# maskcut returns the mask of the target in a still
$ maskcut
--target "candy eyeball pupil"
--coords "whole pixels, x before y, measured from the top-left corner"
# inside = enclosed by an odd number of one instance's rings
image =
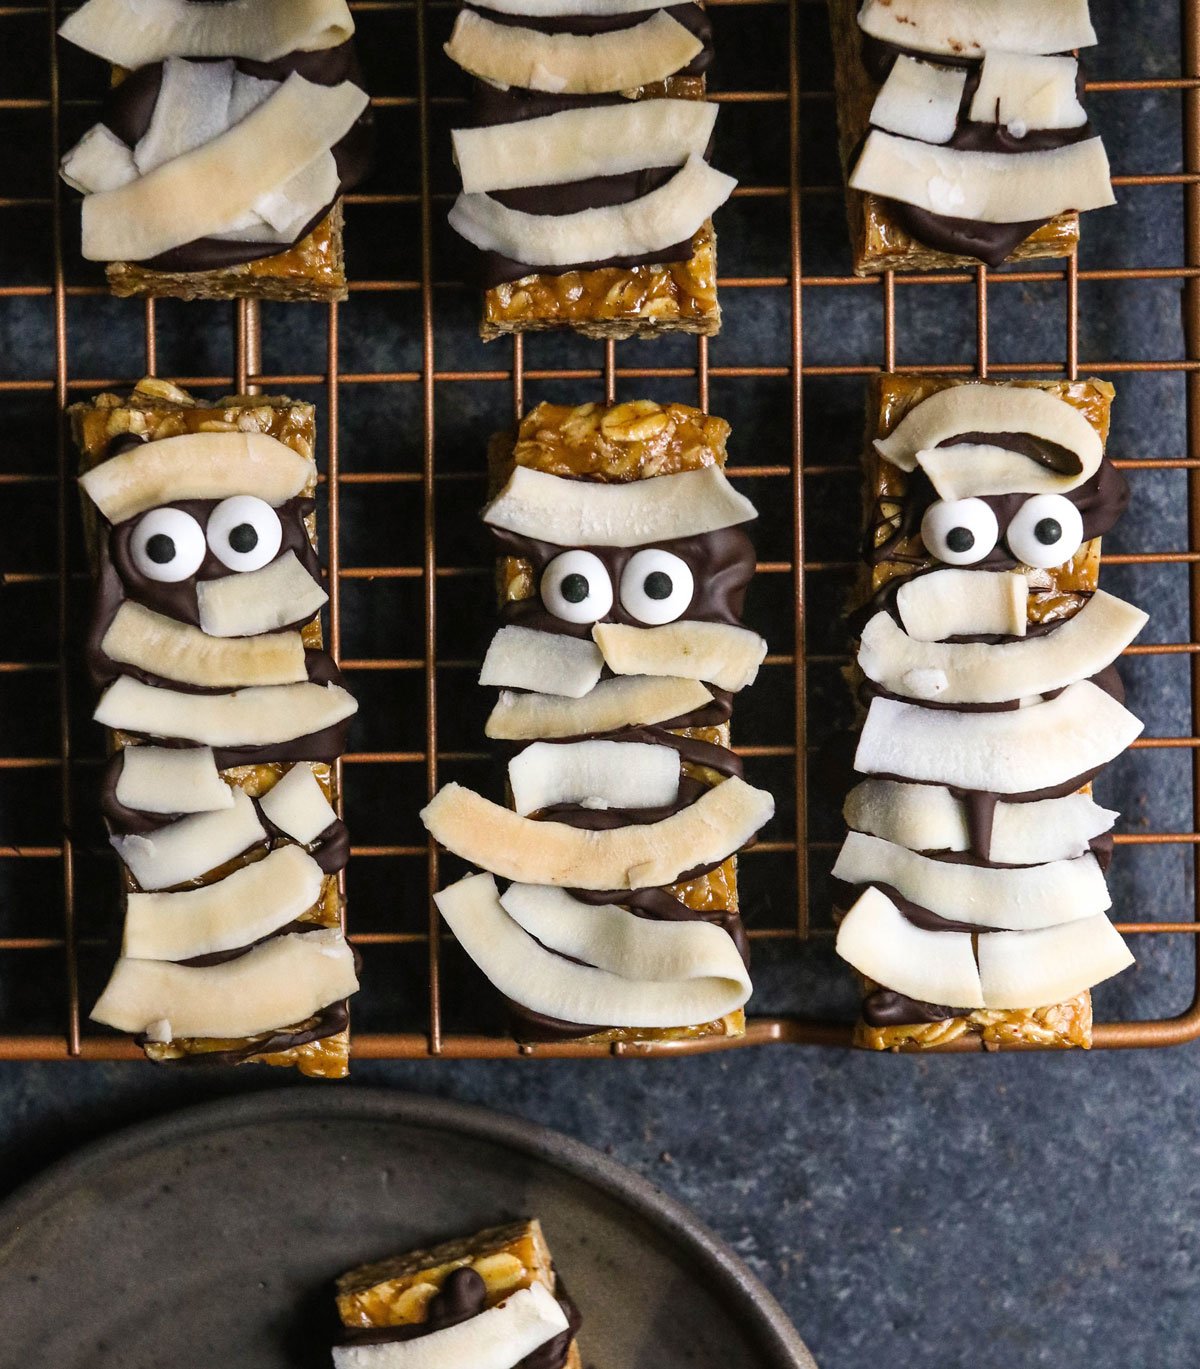
[[[957,526],[948,531],[945,538],[948,549],[956,553],[966,553],[974,547],[976,539],[974,534],[969,528],[962,526]]]
[[[156,533],[149,537],[145,544],[145,552],[149,559],[158,565],[166,565],[174,559],[176,554],[176,548],[174,540],[168,535],[161,533]]]
[[[564,577],[560,586],[560,592],[564,600],[570,603],[582,603],[589,597],[590,589],[587,577],[580,573],[571,573]]]
[[[644,581],[643,588],[647,597],[659,601],[667,599],[671,596],[674,588],[672,578],[664,571],[654,571],[647,575]]]
[[[1046,517],[1037,522],[1034,529],[1034,534],[1037,540],[1044,545],[1050,546],[1061,540],[1063,534],[1061,523],[1057,519]]]
[[[258,531],[250,523],[242,523],[231,529],[228,538],[230,548],[239,553],[248,553],[256,547],[259,541]]]

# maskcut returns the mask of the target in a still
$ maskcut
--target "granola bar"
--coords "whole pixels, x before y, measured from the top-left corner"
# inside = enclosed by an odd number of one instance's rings
[[[84,195],[82,254],[103,264],[114,295],[197,299],[337,300],[346,295],[342,196],[368,173],[371,154],[371,115],[354,44],[354,23],[344,0],[319,0],[295,7],[278,0],[229,8],[218,27],[204,8],[163,0],[89,0],[62,24],[62,36],[112,64],[112,85],[101,118],[62,159],[61,176]]]
[[[717,108],[705,100],[705,72],[712,56],[711,29],[702,5],[690,2],[612,16],[538,12],[537,16],[464,7],[446,52],[476,79],[471,125],[452,134],[464,188],[449,217],[454,228],[477,249],[483,293],[482,337],[567,327],[594,338],[652,337],[667,331],[712,335],[720,329],[712,212],[727,198],[735,183],[707,165]]]
[[[754,568],[753,548],[741,527],[755,512],[722,475],[728,424],[684,405],[634,401],[611,407],[540,405],[490,448],[492,498],[484,514],[499,543],[498,587],[503,625],[488,650],[479,682],[502,689],[486,730],[509,758],[509,812],[451,785],[422,814],[436,838],[484,872],[439,893],[437,903],[459,940],[510,1003],[518,1040],[657,1041],[742,1033],[749,986],[737,891],[736,852],[748,844],[774,808],[768,795],[747,785],[728,737],[732,695],[754,680],[766,643],[740,624],[742,600]],[[500,895],[492,876],[514,881]]]
[[[909,0],[901,7],[874,0],[830,0],[841,157],[848,183],[847,206],[856,274],[916,271],[1068,256],[1079,243],[1079,211],[1113,203],[1107,158],[1077,97],[1083,81],[1069,50],[1095,42],[1084,0],[1060,7],[1026,4],[952,9],[944,0]]]
[[[582,1369],[577,1334],[582,1320],[556,1272],[540,1222],[534,1219],[491,1229],[355,1269],[337,1279],[337,1311],[347,1335],[333,1353],[337,1369],[370,1369],[381,1347],[460,1327],[494,1309],[506,1309],[510,1317],[517,1294],[537,1303],[545,1323],[534,1334],[540,1369]],[[467,1345],[449,1346],[458,1357],[448,1362],[466,1363]],[[505,1312],[497,1316],[500,1337],[506,1335]],[[529,1299],[529,1289],[540,1290]],[[469,1330],[479,1334],[479,1324]]]
[[[358,988],[353,954],[342,933],[339,879],[350,845],[337,811],[334,763],[344,749],[347,720],[357,708],[323,647],[319,610],[326,600],[316,551],[313,407],[281,397],[234,396],[207,405],[166,381],[147,378],[128,395],[103,394],[68,411],[80,458],[85,530],[97,587],[86,657],[101,698],[95,717],[108,728],[110,757],[101,787],[104,816],[122,866],[126,916],[121,956],[92,1018],[136,1035],[150,1059],[166,1062],[272,1064],[331,1079],[348,1073],[348,995]]]
[[[1113,661],[1146,622],[1146,614],[1098,589],[1100,539],[1125,509],[1128,487],[1104,454],[1113,388],[1103,381],[995,382],[884,375],[872,387],[867,445],[866,570],[854,616],[860,642],[852,676],[865,714],[854,768],[863,776],[845,804],[849,833],[834,868],[839,953],[859,972],[865,991],[856,1044],[878,1050],[933,1049],[967,1036],[979,1045],[1090,1046],[1092,986],[1133,962],[1108,919],[1105,882],[1114,814],[1093,803],[1090,779],[1136,737],[1141,725],[1126,711]]]

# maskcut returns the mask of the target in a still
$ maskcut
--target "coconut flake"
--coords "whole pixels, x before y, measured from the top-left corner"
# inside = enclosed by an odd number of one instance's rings
[[[579,699],[589,693],[599,682],[603,666],[603,659],[599,648],[592,642],[555,633],[511,625],[500,628],[494,636],[486,654],[478,682],[482,686],[524,690]]]
[[[889,898],[879,890],[871,887],[862,894],[839,925],[836,942],[836,952],[863,976],[918,1001],[942,1004],[970,1010],[985,1006],[970,934],[931,932],[916,927],[907,921]]]
[[[432,836],[455,854],[502,877],[526,883],[595,889],[637,889],[672,884],[688,869],[716,865],[746,845],[775,812],[772,796],[734,777],[707,790],[694,803],[656,823],[596,831],[522,817],[455,783],[444,786],[419,815]]]
[[[896,604],[905,632],[915,641],[936,642],[952,636],[972,634],[996,634],[1022,637],[1026,634],[1029,584],[1025,576],[1018,572],[994,572],[972,569],[945,568],[906,579],[897,591]]]
[[[955,133],[967,74],[964,68],[943,67],[899,54],[874,103],[870,115],[870,125],[904,136],[939,145],[949,143]]]
[[[133,893],[128,896],[122,955],[149,960],[178,961],[246,946],[262,939],[311,910],[320,898],[325,877],[318,863],[298,846],[284,846],[214,882],[197,889],[176,892]]]
[[[468,877],[433,896],[440,912],[467,953],[500,992],[530,1010],[574,1023],[653,1029],[698,1024],[718,1019],[744,1005],[752,987],[731,939],[718,928],[702,923],[653,923],[612,906],[576,910],[541,896],[543,892],[512,888],[506,896],[516,912],[512,917],[501,905],[492,876],[484,874]],[[613,969],[577,963],[549,950],[520,926],[517,917],[565,948],[572,946]]]
[[[157,814],[184,814],[208,812],[232,808],[235,802],[233,790],[221,778],[215,764],[212,750],[207,747],[160,747],[146,744],[124,747],[115,790],[116,801],[128,809]]]
[[[197,601],[201,630],[210,637],[248,637],[273,631],[291,623],[303,621],[316,614],[328,600],[327,592],[310,574],[293,551],[289,550],[259,571],[233,574],[212,580],[201,580],[196,583]]]
[[[60,166],[60,175],[69,186],[85,194],[115,189],[136,179],[139,173],[131,151],[127,145],[102,123],[97,123],[86,132],[77,144],[63,156]]]
[[[143,890],[156,891],[183,884],[221,866],[267,838],[253,802],[242,790],[232,790],[233,803],[230,808],[185,817],[148,834],[115,835],[110,838],[111,844]]]
[[[877,774],[1000,794],[1023,794],[1056,787],[1108,764],[1142,732],[1142,723],[1090,680],[1068,686],[1058,697],[1014,710],[970,712],[926,708],[881,697],[873,698],[855,756],[855,769],[864,774]]]
[[[1033,53],[1059,53],[1096,44],[1096,34],[1090,19],[1088,0],[974,0],[965,6],[961,0],[864,0],[858,16],[859,27],[868,35],[903,48],[958,57],[979,57],[994,48]]]
[[[571,479],[517,465],[497,497],[483,511],[483,522],[513,533],[567,547],[632,547],[704,534],[753,520],[758,514],[751,502],[734,489],[723,472],[715,466],[623,483],[604,483]]]
[[[1095,137],[1054,149],[1043,149],[1018,155],[933,146],[872,129],[850,177],[851,188],[906,203],[935,214],[997,224],[1045,221],[1068,211],[1085,211],[1115,204],[1108,161],[1101,138]]]
[[[1073,921],[1106,910],[1112,902],[1094,854],[1088,853],[1075,859],[1018,868],[999,868],[936,860],[870,835],[852,831],[847,835],[833,870],[833,877],[853,886],[887,885],[912,902],[944,918],[982,927],[1027,930]]]
[[[1106,915],[1100,915],[1040,931],[1000,933],[979,938],[978,959],[986,1008],[999,1010],[1042,1006],[1062,1002],[1119,973],[1134,963],[1133,955]]]
[[[713,702],[711,693],[703,684],[685,679],[630,676],[603,680],[587,694],[579,698],[502,691],[485,727],[488,738],[505,741],[547,739],[617,731],[623,727],[656,725],[696,712]]]
[[[274,937],[240,957],[212,966],[186,966],[168,962],[121,957],[91,1015],[92,1020],[129,1032],[141,1032],[151,1023],[168,1020],[176,1037],[243,1038],[295,1024],[354,993],[358,988],[353,952],[339,930],[328,930]]]
[[[985,56],[978,85],[969,112],[970,120],[1007,126],[1012,136],[1023,137],[1029,129],[1070,129],[1082,127],[1087,121],[1087,114],[1077,96],[1078,62],[1073,57],[1023,54],[992,49]]]
[[[458,233],[482,251],[496,252],[522,263],[562,268],[578,263],[654,253],[689,239],[729,197],[738,182],[694,154],[668,182],[632,201],[557,215],[531,213],[513,209],[487,194],[460,194],[449,214],[449,223]]]
[[[302,845],[311,844],[337,820],[337,813],[330,804],[310,765],[302,762],[294,765],[259,800],[260,809],[269,822]]]
[[[593,627],[593,638],[602,651],[605,663],[616,675],[649,675],[679,677],[703,681],[735,693],[753,683],[767,651],[767,644],[757,633],[733,624],[682,620],[662,626],[646,627],[600,622]]]
[[[626,809],[659,808],[675,803],[679,794],[680,762],[674,747],[649,743],[594,740],[571,743],[536,742],[522,750],[508,765],[508,777],[515,811],[523,816],[560,804],[576,804],[595,809],[619,808]]]

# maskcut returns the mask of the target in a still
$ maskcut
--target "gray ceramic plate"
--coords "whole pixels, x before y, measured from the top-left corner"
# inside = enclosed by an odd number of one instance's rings
[[[478,1108],[381,1090],[306,1087],[221,1101],[126,1131],[59,1164],[0,1207],[0,1361],[24,1369],[80,1369],[113,1364],[125,1369],[327,1369],[332,1334],[331,1279],[355,1264],[527,1213],[542,1217],[558,1264],[584,1313],[587,1369],[817,1369],[778,1305],[736,1256],[682,1208],[636,1176],[570,1138]]]

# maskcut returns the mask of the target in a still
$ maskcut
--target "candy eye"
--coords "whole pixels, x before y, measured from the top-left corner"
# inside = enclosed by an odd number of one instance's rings
[[[1083,526],[1080,512],[1073,503],[1062,495],[1042,494],[1027,499],[1007,526],[1005,537],[1007,545],[1017,561],[1038,568],[1049,568],[1061,565],[1073,556],[1083,542]]]
[[[583,550],[572,550],[561,553],[546,566],[540,582],[541,598],[547,610],[556,617],[572,623],[593,623],[604,617],[611,609],[613,602],[613,589],[607,568],[597,555]]]
[[[649,625],[661,625],[674,621],[682,615],[692,600],[694,585],[693,575],[687,563],[672,553],[657,548],[649,548],[638,552],[628,561],[621,576],[620,591],[622,607],[635,619]]]
[[[194,575],[205,559],[206,550],[204,534],[198,522],[184,511],[169,506],[149,511],[139,522],[133,532],[130,543],[130,554],[137,571],[148,579],[159,582],[171,583],[183,581]]]
[[[921,524],[921,536],[926,547],[934,557],[950,565],[969,565],[980,561],[990,553],[996,545],[999,534],[997,519],[991,508],[980,498],[937,501],[927,509]]]
[[[263,500],[249,495],[238,495],[224,500],[212,511],[207,524],[207,541],[214,555],[229,569],[239,572],[255,571],[270,563],[279,551],[282,539],[282,527],[276,511]]]

